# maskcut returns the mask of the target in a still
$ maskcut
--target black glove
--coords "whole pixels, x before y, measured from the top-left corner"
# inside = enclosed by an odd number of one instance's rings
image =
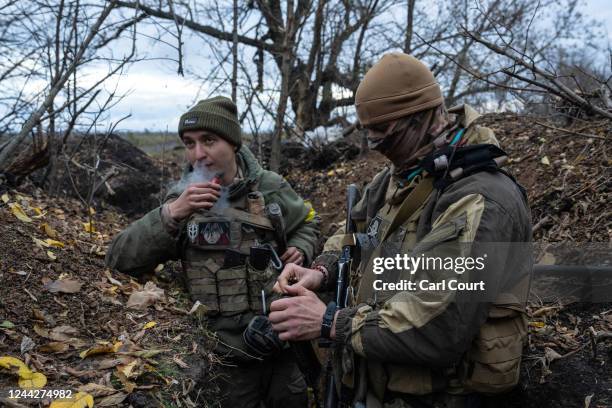
[[[279,338],[277,333],[273,330],[268,318],[262,315],[259,315],[252,318],[247,327],[243,333],[243,339],[249,350],[253,354],[258,357],[268,357],[279,351],[283,348],[284,344]]]

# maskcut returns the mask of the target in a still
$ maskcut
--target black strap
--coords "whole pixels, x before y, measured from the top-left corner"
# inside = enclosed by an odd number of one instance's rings
[[[333,321],[337,307],[336,302],[332,301],[327,306],[323,318],[321,326],[321,338],[326,339],[330,339],[331,335],[331,330],[333,323]]]

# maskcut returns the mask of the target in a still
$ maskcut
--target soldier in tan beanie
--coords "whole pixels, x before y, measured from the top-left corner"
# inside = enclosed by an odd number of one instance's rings
[[[518,383],[522,345],[526,332],[525,306],[532,262],[529,250],[522,253],[531,239],[530,215],[524,192],[512,177],[499,168],[505,156],[491,130],[475,125],[477,113],[468,105],[446,110],[440,88],[432,73],[420,60],[401,52],[386,55],[367,72],[355,95],[355,105],[360,124],[367,129],[371,146],[392,162],[366,186],[350,217],[357,226],[358,234],[345,236],[339,232],[326,242],[323,254],[316,259],[310,269],[295,265],[285,268],[278,280],[277,290],[293,296],[272,303],[270,320],[283,340],[310,340],[323,336],[334,342],[334,372],[341,383],[334,387],[341,404],[353,407],[483,407],[483,394],[495,394],[507,391]],[[333,302],[326,305],[315,293],[335,290],[341,245],[352,244],[361,258],[350,274],[348,307],[338,310]],[[465,270],[466,259],[482,259],[483,267]],[[493,251],[482,249],[485,243],[513,243]],[[449,265],[425,264],[426,259],[452,260]],[[409,264],[408,259],[423,261],[419,264]]]

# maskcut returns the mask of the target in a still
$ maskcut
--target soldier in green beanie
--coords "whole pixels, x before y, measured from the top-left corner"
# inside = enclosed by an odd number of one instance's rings
[[[272,289],[279,272],[278,258],[285,264],[309,264],[314,257],[319,235],[318,219],[312,207],[300,197],[280,175],[263,169],[242,141],[236,106],[229,98],[219,96],[201,101],[180,117],[178,133],[186,149],[187,164],[182,181],[169,191],[163,204],[132,224],[115,238],[109,248],[106,261],[110,268],[136,276],[152,271],[158,264],[170,260],[181,260],[186,284],[193,301],[198,301],[204,306],[207,326],[216,336],[215,352],[223,361],[218,378],[223,407],[307,407],[306,384],[286,343],[277,342],[272,349],[261,350],[245,343],[245,330],[249,324],[264,315],[274,297]],[[277,204],[281,211],[284,236],[280,236],[266,210]]]

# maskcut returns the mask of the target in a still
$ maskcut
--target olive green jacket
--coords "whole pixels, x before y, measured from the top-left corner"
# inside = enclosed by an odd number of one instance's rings
[[[306,265],[312,260],[317,246],[319,234],[319,225],[318,218],[310,204],[304,201],[281,176],[271,171],[264,170],[247,147],[242,146],[236,156],[244,178],[229,187],[229,203],[231,207],[233,199],[237,201],[250,191],[249,187],[258,184],[257,189],[262,192],[266,203],[277,202],[280,206],[283,214],[288,242],[288,246],[295,246],[304,253]],[[106,262],[110,268],[135,276],[152,271],[158,264],[171,260],[180,260],[183,248],[184,228],[179,228],[179,234],[173,235],[163,226],[160,206],[136,221],[114,238],[107,251]],[[163,202],[174,199],[181,193],[175,189],[171,189]]]

